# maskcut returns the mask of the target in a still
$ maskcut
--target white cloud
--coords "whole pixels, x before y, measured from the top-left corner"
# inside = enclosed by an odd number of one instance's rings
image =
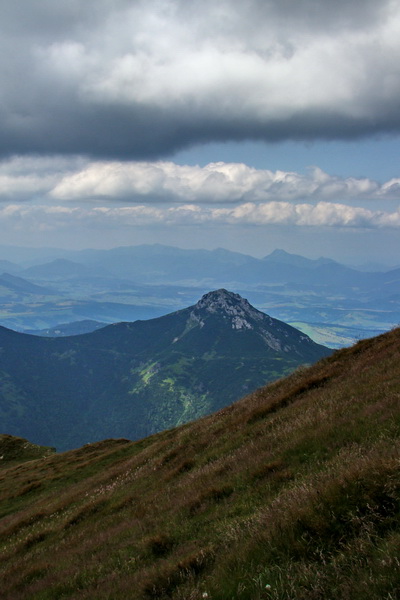
[[[382,185],[369,178],[341,177],[331,175],[316,167],[310,168],[306,174],[279,170],[257,169],[241,163],[214,162],[202,167],[198,166],[178,165],[172,162],[125,162],[109,161],[91,162],[82,158],[43,157],[39,158],[15,157],[0,163],[0,197],[3,201],[42,200],[49,202],[84,202],[99,200],[105,203],[119,204],[164,202],[169,203],[194,203],[223,204],[229,203],[285,201],[294,203],[305,200],[312,202],[324,201],[338,202],[400,199],[400,179],[392,179]]]
[[[233,224],[245,223],[255,225],[265,225],[276,224],[315,227],[351,227],[356,228],[373,227],[400,227],[400,212],[388,213],[381,211],[374,211],[359,207],[352,207],[337,203],[320,202],[315,205],[309,204],[293,204],[286,202],[270,202],[265,204],[246,203],[232,209],[218,209],[212,212],[214,218]]]
[[[144,163],[94,162],[81,170],[63,177],[50,193],[53,198],[61,200],[100,198],[107,200],[117,200],[140,201],[146,198],[160,201],[226,203],[224,202],[286,200],[295,201],[303,199],[345,200],[343,199],[388,197],[400,198],[400,188],[392,184],[380,187],[374,180],[366,178],[343,178],[332,176],[315,167],[305,175],[293,172],[259,170],[240,163],[210,163],[204,167],[194,166],[180,166],[170,162]]]
[[[72,170],[81,169],[84,163],[83,159],[79,157],[74,158],[29,156],[15,156],[0,162],[0,197],[7,200],[13,198],[30,200],[36,197],[42,197],[47,195],[58,183],[60,179]]]

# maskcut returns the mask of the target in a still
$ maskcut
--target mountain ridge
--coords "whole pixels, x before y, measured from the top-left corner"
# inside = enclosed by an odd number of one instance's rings
[[[314,268],[317,266],[333,263],[340,264],[332,259],[324,257],[320,257],[317,259],[310,259],[297,254],[288,253],[284,250],[280,249],[275,249],[273,252],[263,257],[262,261],[263,260],[267,262],[277,262],[283,264],[289,264],[293,266],[303,267],[308,268]]]
[[[65,449],[79,446],[83,443],[117,435],[128,438],[136,439],[196,418],[231,403],[245,393],[269,381],[285,375],[302,365],[311,363],[332,353],[292,327],[261,313],[239,296],[222,289],[206,295],[195,305],[156,319],[108,325],[90,333],[66,337],[48,338],[13,332],[0,327],[0,370],[4,373],[0,385],[0,405],[3,431],[31,439],[34,443]]]
[[[11,291],[15,292],[19,294],[32,294],[38,296],[42,296],[54,294],[54,290],[52,290],[46,287],[35,284],[18,275],[11,274],[4,271],[0,276],[0,285]]]

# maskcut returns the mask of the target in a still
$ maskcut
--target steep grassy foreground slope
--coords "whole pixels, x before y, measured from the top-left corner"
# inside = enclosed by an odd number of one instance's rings
[[[91,600],[148,599],[278,599],[393,600],[400,595],[400,534],[399,511],[400,487],[399,437],[400,417],[400,329],[339,352],[312,367],[262,389],[214,415],[134,443],[123,440],[110,440],[16,465],[3,464],[0,483],[1,545],[0,577],[4,600],[85,599]]]

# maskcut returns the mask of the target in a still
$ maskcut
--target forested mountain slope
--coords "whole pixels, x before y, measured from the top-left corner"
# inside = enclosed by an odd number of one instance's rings
[[[109,437],[121,436],[134,440],[207,414],[229,404],[267,382],[288,374],[300,365],[312,363],[332,352],[295,329],[258,311],[238,295],[222,289],[205,295],[196,305],[157,319],[115,324],[84,335],[60,338],[43,338],[0,328],[0,431],[30,439],[34,443],[56,447],[60,451]]]

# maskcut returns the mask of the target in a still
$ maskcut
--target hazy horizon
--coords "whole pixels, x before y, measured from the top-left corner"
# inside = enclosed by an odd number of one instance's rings
[[[72,253],[83,251],[97,250],[102,251],[113,250],[121,248],[126,248],[160,246],[178,250],[201,251],[205,250],[211,252],[219,250],[223,250],[248,256],[260,259],[267,257],[277,251],[282,251],[290,255],[299,256],[310,260],[329,259],[354,268],[371,265],[380,268],[399,268],[400,262],[394,259],[392,263],[377,260],[373,260],[360,262],[342,261],[326,254],[310,254],[295,252],[290,252],[284,248],[274,248],[273,250],[263,253],[253,253],[244,251],[234,250],[221,246],[209,247],[209,248],[197,246],[185,246],[177,244],[164,244],[157,241],[152,243],[130,244],[123,244],[111,246],[98,247],[92,246],[73,247],[65,246],[21,245],[16,245],[0,244],[0,260],[9,260],[16,263],[21,262],[26,262],[26,259],[21,259],[15,258],[15,254],[10,257],[9,254],[14,252],[18,254],[18,251],[27,252],[32,251],[41,252],[46,260],[46,255],[51,255],[52,252],[57,253]],[[37,262],[38,258],[34,260]]]

